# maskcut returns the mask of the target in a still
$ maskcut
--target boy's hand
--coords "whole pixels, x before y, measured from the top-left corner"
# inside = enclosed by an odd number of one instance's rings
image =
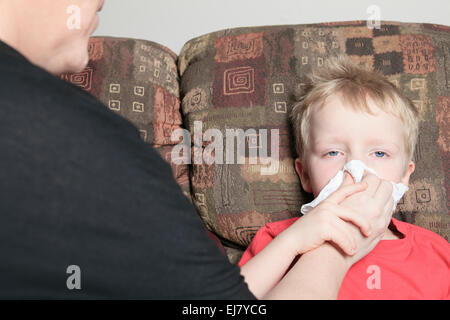
[[[369,187],[366,180],[359,183],[354,183],[351,175],[345,172],[343,184],[333,193],[307,214],[298,220],[282,233],[278,236],[284,238],[291,248],[294,256],[311,250],[318,247],[327,241],[332,242],[348,255],[353,255],[356,253],[361,241],[361,233],[365,236],[369,236],[372,232],[372,224],[368,217],[361,212],[362,207],[357,207],[353,204],[348,203],[347,208],[339,204],[351,195],[360,194]],[[357,230],[359,235],[355,235],[354,229],[356,225],[361,231]],[[373,185],[370,191],[372,195]],[[366,199],[361,197],[357,199]]]
[[[348,224],[350,232],[354,241],[356,241],[358,249],[355,255],[346,257],[350,266],[359,260],[370,252],[382,238],[390,223],[393,212],[392,210],[394,201],[392,195],[393,187],[390,182],[379,178],[377,176],[366,171],[365,175],[361,181],[368,184],[367,189],[362,192],[353,194],[341,202],[341,207],[350,209],[357,212],[366,219],[369,224],[372,231],[370,235],[364,237],[354,225]],[[354,182],[350,175],[350,179],[346,180],[345,184],[350,185]]]

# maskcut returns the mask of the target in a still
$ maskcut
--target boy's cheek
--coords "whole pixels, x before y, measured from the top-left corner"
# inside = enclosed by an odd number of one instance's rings
[[[395,183],[403,183],[406,185],[408,184],[403,182],[407,180],[405,180],[404,177],[404,172],[405,174],[403,162],[399,161],[392,161],[394,162],[389,162],[381,163],[381,164],[377,166],[373,166],[373,168],[377,173],[380,178],[381,179],[394,182]]]
[[[317,196],[320,192],[337,173],[340,169],[341,170],[344,164],[341,165],[335,161],[332,163],[326,161],[320,160],[316,160],[318,161],[312,162],[315,164],[311,168],[310,176],[311,178],[311,186],[314,196]]]

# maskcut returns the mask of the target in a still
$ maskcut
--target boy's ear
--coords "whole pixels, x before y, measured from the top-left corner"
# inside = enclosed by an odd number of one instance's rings
[[[304,167],[301,162],[300,158],[296,158],[294,164],[295,162],[295,168],[298,175],[300,179],[302,186],[305,192],[312,193],[311,183],[310,182],[310,178]]]
[[[401,181],[404,185],[408,186],[409,182],[410,175],[414,172],[415,168],[415,163],[412,161],[410,161],[404,175],[401,180]]]

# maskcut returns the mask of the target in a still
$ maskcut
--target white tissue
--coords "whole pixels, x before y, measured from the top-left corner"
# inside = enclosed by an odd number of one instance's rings
[[[304,214],[310,211],[326,198],[340,187],[343,181],[344,177],[344,171],[348,171],[353,177],[356,182],[360,182],[362,179],[364,171],[366,170],[374,174],[378,177],[377,173],[372,169],[367,167],[362,161],[358,160],[352,160],[345,165],[343,169],[338,172],[335,177],[331,179],[329,183],[323,188],[317,197],[311,202],[302,206],[300,211]],[[394,200],[393,211],[394,211],[398,202],[409,188],[401,183],[395,183],[391,181],[393,187],[393,191],[392,195]]]

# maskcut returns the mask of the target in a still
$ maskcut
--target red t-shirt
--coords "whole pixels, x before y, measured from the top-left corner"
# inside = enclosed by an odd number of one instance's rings
[[[397,229],[405,237],[397,240],[381,240],[373,250],[349,269],[343,281],[337,299],[443,299],[450,300],[450,245],[445,239],[430,231],[420,227],[393,219],[393,223]],[[299,218],[285,220],[267,224],[259,230],[239,262],[239,266],[243,265],[260,251],[274,238]]]

